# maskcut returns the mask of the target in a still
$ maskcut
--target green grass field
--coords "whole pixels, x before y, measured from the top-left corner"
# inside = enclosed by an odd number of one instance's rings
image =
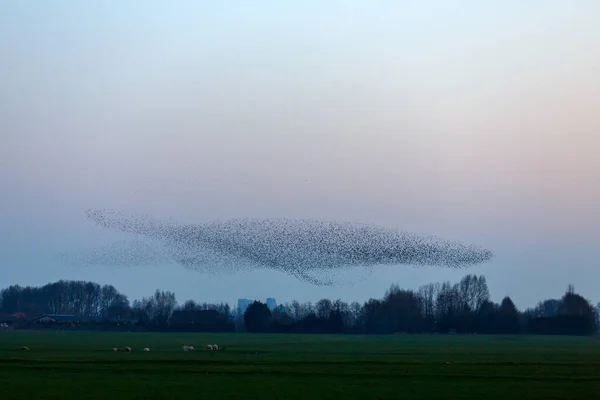
[[[222,398],[245,399],[497,399],[600,399],[600,338],[468,336],[416,336],[409,335],[377,336],[207,334],[50,332],[14,331],[0,333],[0,399],[7,399],[213,399]],[[226,351],[210,352],[205,348],[208,342],[226,346]],[[180,347],[184,344],[196,345],[196,352],[184,353]],[[121,348],[132,346],[133,353],[111,352],[113,347]],[[20,346],[28,346],[31,351],[21,351]],[[143,347],[150,347],[151,353],[142,352]]]

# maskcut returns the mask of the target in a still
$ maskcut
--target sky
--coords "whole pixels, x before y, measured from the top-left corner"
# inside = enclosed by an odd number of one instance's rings
[[[383,1],[227,1],[9,1],[0,2],[0,284],[40,285],[60,279],[88,280],[113,285],[132,299],[152,294],[156,288],[174,291],[178,299],[233,303],[239,298],[314,301],[324,297],[356,302],[381,297],[392,283],[411,289],[430,282],[457,281],[467,273],[485,274],[494,301],[509,295],[521,310],[543,299],[561,297],[569,284],[594,303],[600,301],[600,77],[600,3],[595,0]],[[376,268],[366,280],[358,270],[347,285],[320,288],[275,271],[260,270],[214,276],[186,270],[177,265],[153,265],[121,268],[62,264],[56,260],[56,253],[92,248],[124,239],[123,234],[100,229],[84,217],[87,208],[106,208],[192,223],[241,217],[261,218],[278,217],[353,221],[444,237],[492,249],[497,256],[491,262],[464,270],[402,266]]]

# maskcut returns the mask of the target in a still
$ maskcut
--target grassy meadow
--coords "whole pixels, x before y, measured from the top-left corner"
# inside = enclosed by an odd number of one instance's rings
[[[140,333],[104,333],[41,331],[0,332],[0,399],[7,399],[230,399],[508,399],[600,399],[600,339],[577,337],[406,335],[382,336],[290,335]],[[226,351],[211,352],[206,349],[207,343],[216,343]],[[132,346],[133,353],[113,352],[112,347],[122,348]],[[183,344],[194,345],[197,351],[185,353],[181,348]],[[20,346],[28,346],[31,351],[21,351]],[[142,352],[144,346],[151,349],[149,353]]]

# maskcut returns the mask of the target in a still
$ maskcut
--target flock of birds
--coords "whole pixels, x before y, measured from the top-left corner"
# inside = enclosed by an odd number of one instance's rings
[[[196,224],[181,224],[158,220],[146,215],[128,215],[111,210],[91,209],[86,211],[86,216],[98,226],[138,236],[143,239],[118,243],[69,256],[63,255],[63,260],[79,264],[113,266],[150,265],[160,263],[174,262],[192,270],[217,274],[251,269],[266,268],[279,271],[316,285],[331,285],[335,283],[335,271],[363,268],[370,269],[379,265],[405,265],[462,268],[484,263],[493,258],[493,252],[487,249],[430,236],[423,236],[370,225],[346,222],[285,219],[237,219]]]

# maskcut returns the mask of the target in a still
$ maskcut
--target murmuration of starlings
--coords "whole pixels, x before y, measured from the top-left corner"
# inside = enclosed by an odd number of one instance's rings
[[[485,263],[495,256],[491,250],[431,236],[422,236],[407,232],[359,223],[277,218],[258,220],[248,218],[209,222],[201,224],[181,224],[159,220],[146,215],[126,214],[104,209],[88,209],[85,215],[98,226],[140,236],[154,241],[157,245],[151,245],[144,241],[134,241],[127,244],[116,244],[100,248],[76,257],[78,261],[93,265],[147,265],[159,262],[174,261],[186,268],[203,272],[216,273],[261,268],[274,269],[315,285],[330,285],[334,283],[331,277],[335,271],[360,267],[371,268],[383,265],[403,265],[463,268]]]

